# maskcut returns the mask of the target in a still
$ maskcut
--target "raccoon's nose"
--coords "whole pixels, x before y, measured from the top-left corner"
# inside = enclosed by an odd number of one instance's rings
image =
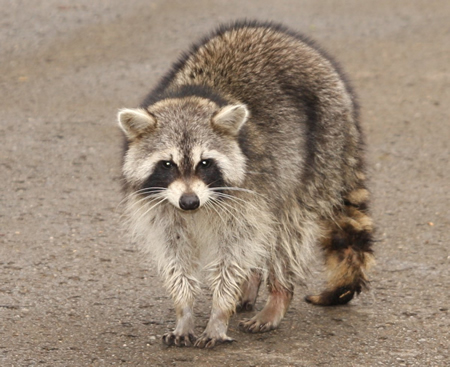
[[[200,204],[200,201],[197,195],[189,193],[190,194],[186,194],[182,195],[179,201],[180,208],[184,210],[193,210],[198,208]]]

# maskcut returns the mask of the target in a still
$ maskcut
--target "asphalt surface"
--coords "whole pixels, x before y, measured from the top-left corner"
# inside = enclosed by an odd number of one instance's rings
[[[47,0],[43,2],[0,0],[0,366],[450,366],[450,213],[450,121],[450,2],[445,0],[311,1],[153,1]],[[212,350],[167,348],[160,343],[160,336],[175,325],[173,307],[154,270],[124,234],[120,224],[120,171],[121,137],[114,118],[119,108],[136,106],[183,49],[219,23],[244,17],[281,22],[314,38],[343,65],[359,94],[368,147],[374,217],[378,227],[377,266],[372,273],[371,289],[345,307],[319,308],[304,303],[302,295],[321,288],[320,263],[306,290],[299,286],[291,308],[278,331],[250,336],[237,330],[239,315],[232,319],[229,335],[238,341]],[[207,291],[197,303],[197,334],[206,324],[210,308]]]

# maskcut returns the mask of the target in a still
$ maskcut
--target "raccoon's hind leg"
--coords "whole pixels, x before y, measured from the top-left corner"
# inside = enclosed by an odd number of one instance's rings
[[[262,279],[262,275],[260,271],[254,270],[248,278],[241,287],[242,294],[239,302],[236,307],[236,312],[241,312],[252,311],[254,308],[258,294]]]
[[[367,285],[368,279],[366,272],[374,262],[371,246],[373,241],[372,234],[373,230],[372,221],[367,212],[367,202],[369,195],[367,189],[361,188],[349,193],[345,198],[345,207],[337,216],[334,222],[329,224],[328,234],[322,244],[325,255],[328,275],[328,288],[319,295],[311,295],[304,297],[306,301],[315,305],[327,306],[343,304],[347,303]]]
[[[243,320],[238,324],[243,331],[253,333],[266,332],[277,328],[287,312],[293,296],[293,286],[288,289],[280,284],[273,276],[269,276],[268,285],[269,296],[265,307],[252,318]]]

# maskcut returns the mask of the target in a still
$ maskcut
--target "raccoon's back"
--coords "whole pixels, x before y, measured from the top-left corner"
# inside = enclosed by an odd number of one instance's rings
[[[342,74],[334,61],[305,37],[279,25],[268,23],[248,22],[244,21],[222,27],[191,48],[163,79],[159,86],[153,91],[144,104],[149,105],[152,98],[158,98],[158,94],[166,93],[170,89],[183,85],[203,85],[211,87],[214,91],[232,101],[237,101],[247,104],[253,115],[258,114],[270,118],[275,105],[278,111],[284,108],[305,111],[321,99],[330,98],[338,98],[343,89],[347,95],[351,96],[350,88],[345,83]],[[336,94],[336,88],[341,89]],[[277,113],[272,117],[277,117]]]
[[[240,22],[221,28],[194,46],[179,61],[144,102],[145,107],[185,85],[209,87],[206,95],[222,98],[229,103],[245,103],[249,109],[251,117],[242,130],[239,137],[240,145],[249,162],[253,172],[257,173],[261,179],[254,179],[253,185],[276,191],[291,190],[294,185],[307,185],[302,190],[323,196],[327,200],[336,199],[339,191],[345,191],[344,185],[350,181],[354,167],[363,165],[360,161],[362,143],[357,120],[357,110],[352,92],[335,62],[306,38],[279,25],[254,22]],[[317,194],[319,186],[328,188]]]

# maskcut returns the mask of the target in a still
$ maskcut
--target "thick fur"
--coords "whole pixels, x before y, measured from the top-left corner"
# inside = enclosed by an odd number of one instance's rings
[[[119,115],[119,123],[128,139],[123,168],[124,186],[127,196],[127,212],[131,230],[144,249],[155,259],[164,282],[174,301],[178,319],[176,329],[163,337],[168,345],[208,347],[231,340],[226,334],[229,316],[237,309],[252,310],[261,280],[266,279],[270,295],[265,308],[251,319],[241,322],[242,329],[249,332],[267,331],[278,327],[291,301],[295,281],[304,281],[315,244],[322,246],[329,275],[328,288],[322,294],[305,298],[311,303],[323,305],[345,304],[368,283],[367,272],[372,262],[372,224],[368,212],[369,194],[365,186],[362,139],[355,99],[351,89],[336,64],[308,39],[281,26],[268,23],[240,22],[221,28],[191,48],[148,96],[139,109],[122,110]],[[214,295],[211,316],[203,335],[196,339],[193,330],[193,304],[204,276]]]

